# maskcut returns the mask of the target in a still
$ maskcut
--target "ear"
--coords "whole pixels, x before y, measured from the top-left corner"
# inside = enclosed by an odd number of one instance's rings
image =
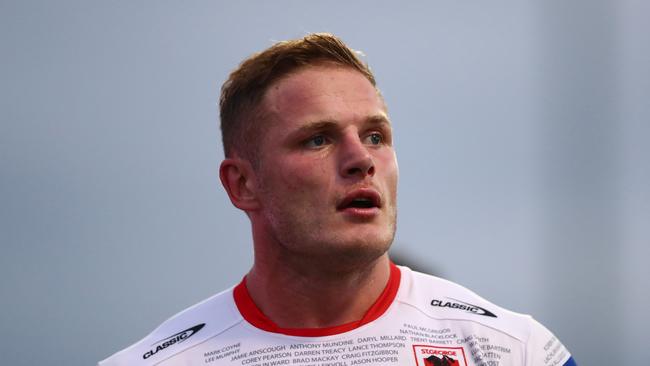
[[[256,191],[255,174],[249,161],[241,158],[227,158],[221,163],[219,172],[221,182],[225,189],[233,205],[238,208],[245,211],[252,211],[259,208],[259,203],[256,196]]]

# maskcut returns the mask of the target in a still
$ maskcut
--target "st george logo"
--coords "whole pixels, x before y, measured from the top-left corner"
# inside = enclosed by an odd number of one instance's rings
[[[457,360],[453,359],[450,357],[445,355],[440,358],[440,357],[433,355],[430,356],[424,359],[424,365],[427,366],[459,366],[459,364]]]
[[[461,347],[447,347],[423,345],[414,345],[413,348],[417,366],[467,366],[464,349]]]

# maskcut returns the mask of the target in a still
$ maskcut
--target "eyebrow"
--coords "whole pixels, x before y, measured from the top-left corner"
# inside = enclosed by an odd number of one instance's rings
[[[322,120],[318,121],[310,122],[302,126],[292,133],[292,135],[297,136],[309,133],[313,131],[332,129],[337,125],[335,121],[329,120]]]
[[[300,136],[315,131],[332,129],[336,128],[338,124],[333,120],[326,119],[307,123],[302,126],[292,133],[291,132],[291,136]],[[381,114],[369,116],[364,120],[366,124],[376,125],[380,125],[384,124],[390,126],[391,124],[390,120],[386,116]]]
[[[366,118],[366,123],[373,124],[386,124],[390,126],[392,124],[391,123],[387,116],[383,114],[376,114],[378,115],[373,115]]]

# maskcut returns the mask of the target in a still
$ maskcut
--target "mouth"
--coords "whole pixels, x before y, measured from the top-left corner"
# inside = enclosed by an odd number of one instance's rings
[[[347,194],[337,207],[337,210],[341,211],[350,210],[369,210],[381,208],[381,197],[374,189],[361,189],[355,190]]]

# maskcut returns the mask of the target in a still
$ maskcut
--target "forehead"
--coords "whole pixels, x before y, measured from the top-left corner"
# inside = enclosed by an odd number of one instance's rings
[[[311,66],[290,74],[273,84],[264,96],[262,103],[263,110],[272,117],[276,123],[281,121],[298,123],[311,121],[317,119],[326,119],[344,122],[348,120],[363,119],[370,115],[385,114],[385,105],[377,90],[360,72],[348,67],[326,66]]]

